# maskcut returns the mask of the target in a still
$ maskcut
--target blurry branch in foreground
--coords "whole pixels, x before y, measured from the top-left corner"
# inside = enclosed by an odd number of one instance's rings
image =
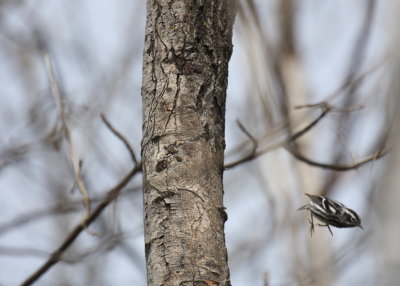
[[[90,213],[90,199],[88,191],[84,181],[81,175],[81,169],[82,161],[78,157],[76,150],[71,137],[71,132],[67,124],[65,116],[63,102],[61,96],[60,90],[55,76],[54,70],[51,59],[49,53],[45,52],[43,55],[50,83],[50,87],[58,108],[59,114],[59,118],[61,122],[62,126],[62,130],[64,131],[64,136],[67,143],[70,156],[73,168],[74,174],[78,188],[82,196],[83,204],[85,208],[85,219]]]
[[[22,286],[31,285],[53,266],[58,262],[63,260],[62,257],[66,249],[68,249],[82,231],[94,221],[95,221],[105,208],[116,199],[125,186],[130,182],[132,178],[142,170],[141,162],[135,160],[136,156],[134,154],[133,149],[128,142],[126,138],[115,130],[103,114],[102,118],[106,125],[114,135],[116,135],[125,145],[131,155],[134,162],[134,166],[128,174],[116,185],[108,191],[104,199],[98,204],[96,208],[87,215],[80,223],[76,225],[61,244],[50,256],[45,263],[21,284]]]

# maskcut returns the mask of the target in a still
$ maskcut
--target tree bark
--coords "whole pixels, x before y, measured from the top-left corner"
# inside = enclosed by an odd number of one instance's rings
[[[232,51],[232,29],[235,13],[232,0],[148,0],[142,89],[143,111],[143,136],[142,145],[145,221],[145,246],[148,281],[148,285],[230,285],[224,234],[224,223],[227,218],[223,205],[223,168],[225,143],[224,138],[225,108],[228,68],[228,64]]]

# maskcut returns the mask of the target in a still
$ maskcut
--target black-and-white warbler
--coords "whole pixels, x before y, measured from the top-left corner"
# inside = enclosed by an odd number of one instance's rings
[[[322,196],[313,195],[305,194],[310,200],[307,204],[299,208],[298,210],[309,210],[311,215],[310,225],[310,232],[312,236],[314,229],[313,217],[315,217],[319,220],[325,224],[318,224],[318,226],[327,226],[331,234],[333,235],[329,225],[340,228],[353,227],[358,227],[362,228],[360,219],[356,212],[348,208],[343,204],[339,202],[332,200]]]

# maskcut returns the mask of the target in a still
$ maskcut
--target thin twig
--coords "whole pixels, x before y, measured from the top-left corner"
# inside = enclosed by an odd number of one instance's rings
[[[227,169],[231,168],[240,164],[251,160],[260,155],[257,154],[257,150],[259,146],[258,140],[245,128],[239,120],[237,120],[237,123],[242,132],[246,134],[249,138],[252,143],[252,149],[249,154],[240,159],[239,160],[225,165],[224,168]]]
[[[297,150],[288,145],[284,148],[297,159],[312,166],[337,171],[346,171],[354,169],[356,169],[367,163],[378,159],[382,157],[388,153],[388,150],[380,150],[371,155],[351,164],[342,164],[344,165],[337,164],[333,164],[321,163],[310,159],[306,157]]]
[[[292,142],[296,140],[307,132],[313,127],[324,117],[330,112],[349,112],[361,109],[365,106],[361,105],[357,105],[339,109],[331,105],[326,102],[323,102],[315,104],[310,104],[295,106],[294,108],[296,109],[317,107],[323,110],[319,117],[318,117],[304,128],[301,130],[291,135],[290,139],[289,137],[289,142]]]
[[[75,178],[77,185],[82,197],[83,203],[85,210],[85,217],[89,216],[90,212],[90,198],[85,184],[83,179],[81,175],[81,164],[76,152],[75,147],[72,141],[71,133],[66,121],[63,104],[60,91],[59,86],[56,79],[50,55],[47,52],[43,55],[49,79],[50,85],[51,90],[56,102],[58,108],[60,120],[64,131],[64,135],[68,146],[69,153],[71,160],[73,168]]]
[[[243,125],[238,119],[237,122],[237,123],[242,132],[246,134],[252,142],[253,143],[253,147],[252,152],[254,152],[258,147],[258,143],[257,139],[253,136],[252,135]]]
[[[300,137],[302,136],[310,130],[323,118],[332,110],[330,106],[328,105],[320,105],[323,111],[322,112],[316,119],[311,122],[306,126],[302,129],[292,134],[289,139],[289,142],[292,142],[296,140]]]
[[[229,163],[225,164],[224,167],[225,170],[232,169],[230,168],[236,167],[241,164],[244,163],[251,161],[253,159],[260,157],[260,156],[284,146],[284,142],[278,142],[278,143],[271,145],[262,150],[260,150],[256,151],[253,155],[249,154],[252,156],[247,155],[240,159],[236,161]]]
[[[115,187],[108,191],[106,196],[93,211],[90,215],[86,217],[83,221],[74,227],[74,228],[68,235],[63,242],[50,256],[46,262],[29,277],[20,285],[25,286],[32,285],[36,281],[46,272],[54,265],[61,260],[62,255],[67,248],[73,243],[80,233],[96,219],[109,204],[117,198],[121,190],[126,186],[133,176],[140,172],[142,168],[140,161]]]
[[[238,124],[242,131],[248,136],[251,141],[253,146],[252,150],[249,154],[238,160],[224,165],[225,170],[235,167],[241,164],[249,161],[260,156],[269,152],[277,149],[286,145],[286,140],[277,143],[269,146],[262,150],[258,150],[259,144],[258,140],[247,131],[238,120]],[[319,116],[302,129],[295,133],[290,136],[289,143],[294,141],[303,135],[316,125],[331,109],[324,105],[322,105],[326,107],[324,107],[323,111],[320,116]]]
[[[329,109],[330,112],[349,112],[362,109],[364,108],[364,105],[354,105],[349,107],[343,108],[338,108],[333,106],[329,104],[325,101],[322,102],[314,104],[310,104],[300,105],[294,106],[294,109],[313,108],[317,107],[323,109]]]
[[[304,105],[298,108],[309,107],[320,107],[324,111],[315,119],[302,129],[291,135],[288,141],[290,143],[283,142],[279,142],[262,150],[257,150],[259,145],[258,140],[251,135],[243,126],[239,121],[238,124],[242,131],[249,137],[252,142],[253,146],[251,153],[238,160],[231,163],[228,163],[224,165],[225,170],[235,167],[276,149],[283,147],[299,160],[304,162],[312,166],[339,171],[345,171],[358,168],[367,163],[379,159],[388,153],[388,149],[384,150],[381,148],[373,154],[359,161],[349,164],[342,165],[334,164],[329,164],[317,162],[306,157],[293,147],[291,143],[292,143],[310,130],[327,115],[330,111],[340,111],[330,105],[323,102],[324,103]],[[355,110],[359,108],[350,107],[349,110]]]
[[[132,160],[135,164],[137,164],[137,160],[134,151],[126,137],[122,135],[119,131],[115,129],[103,113],[100,116],[102,120],[105,124],[115,136],[117,136],[123,143],[129,152]]]

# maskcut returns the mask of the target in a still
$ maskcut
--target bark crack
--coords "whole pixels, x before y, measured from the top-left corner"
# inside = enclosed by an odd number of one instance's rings
[[[180,83],[181,79],[180,78],[180,74],[177,74],[176,83],[176,91],[174,96],[173,103],[171,110],[169,110],[169,114],[164,127],[164,133],[165,133],[169,123],[172,115],[177,113],[176,112],[177,102],[179,97],[180,91]],[[177,129],[176,121],[176,117],[175,119],[175,133]]]

